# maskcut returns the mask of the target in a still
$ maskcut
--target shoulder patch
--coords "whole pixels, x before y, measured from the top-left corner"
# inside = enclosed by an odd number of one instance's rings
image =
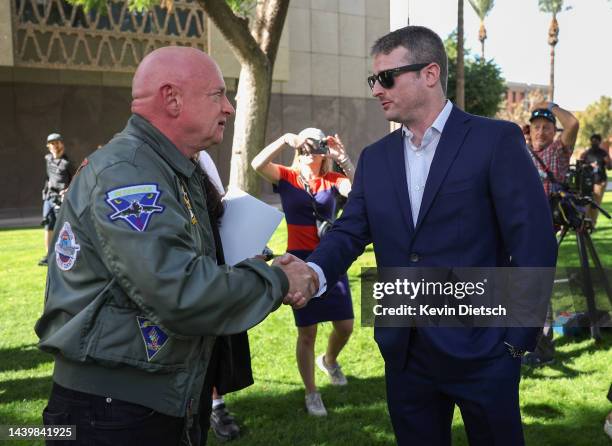
[[[168,335],[157,325],[145,317],[137,316],[136,318],[145,346],[148,361],[151,361],[164,346],[168,340]]]
[[[78,253],[80,250],[80,245],[76,243],[76,238],[72,230],[69,222],[64,222],[63,226],[59,233],[55,246],[55,252],[56,262],[59,268],[64,271],[70,270],[76,262]]]
[[[121,219],[128,223],[131,228],[139,232],[145,231],[150,221],[152,214],[157,212],[161,213],[165,210],[164,206],[157,204],[161,193],[156,184],[140,184],[127,186],[111,190],[106,193],[106,202],[113,208],[114,212],[108,216],[111,221],[115,221]]]

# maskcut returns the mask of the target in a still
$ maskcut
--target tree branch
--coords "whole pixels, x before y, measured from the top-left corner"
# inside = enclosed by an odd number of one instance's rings
[[[248,20],[236,16],[228,5],[225,0],[198,0],[198,3],[219,30],[242,65],[247,65],[251,64],[255,61],[266,64],[266,57],[253,36],[252,36],[248,26]]]

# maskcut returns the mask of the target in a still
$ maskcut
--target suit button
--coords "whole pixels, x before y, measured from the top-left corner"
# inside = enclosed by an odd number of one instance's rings
[[[414,263],[418,262],[420,259],[419,255],[416,253],[411,253],[410,256],[410,261]]]

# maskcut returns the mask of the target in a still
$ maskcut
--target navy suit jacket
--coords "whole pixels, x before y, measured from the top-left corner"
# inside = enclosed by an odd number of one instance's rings
[[[513,266],[555,267],[557,250],[550,210],[539,176],[527,150],[519,127],[509,122],[489,119],[468,114],[454,106],[442,132],[429,172],[416,226],[412,219],[405,166],[402,130],[396,130],[363,150],[360,156],[351,193],[342,215],[308,259],[321,267],[328,283],[335,283],[339,275],[344,273],[369,243],[373,243],[377,267],[502,267]],[[539,328],[422,328],[418,330],[438,351],[462,359],[487,358],[504,341],[522,349],[533,350]],[[410,328],[375,328],[375,337],[387,366],[400,369],[404,367],[407,354]]]

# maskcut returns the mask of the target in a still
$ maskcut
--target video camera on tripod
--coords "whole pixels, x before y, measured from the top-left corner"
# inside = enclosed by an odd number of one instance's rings
[[[591,165],[583,161],[577,161],[575,165],[571,165],[562,183],[556,180],[549,169],[545,169],[547,176],[551,183],[553,191],[550,195],[550,204],[554,224],[560,227],[561,231],[558,237],[558,246],[560,246],[569,230],[574,230],[576,237],[576,241],[580,262],[582,290],[586,300],[588,317],[590,324],[591,336],[597,341],[601,340],[600,327],[610,325],[610,318],[608,312],[597,309],[589,259],[590,255],[597,274],[600,278],[611,306],[612,306],[612,290],[605,271],[590,235],[593,228],[592,221],[586,217],[586,206],[594,206],[610,220],[610,214],[593,200],[594,171]]]
[[[574,165],[570,165],[564,182],[560,182],[551,175],[549,175],[549,179],[552,183],[553,191],[550,195],[550,203],[552,214],[554,224],[566,228],[578,229],[586,226],[587,231],[592,229],[592,222],[586,218],[586,206],[596,207],[599,211],[609,219],[611,218],[610,214],[593,200],[594,171],[592,166],[584,161],[578,160]]]

